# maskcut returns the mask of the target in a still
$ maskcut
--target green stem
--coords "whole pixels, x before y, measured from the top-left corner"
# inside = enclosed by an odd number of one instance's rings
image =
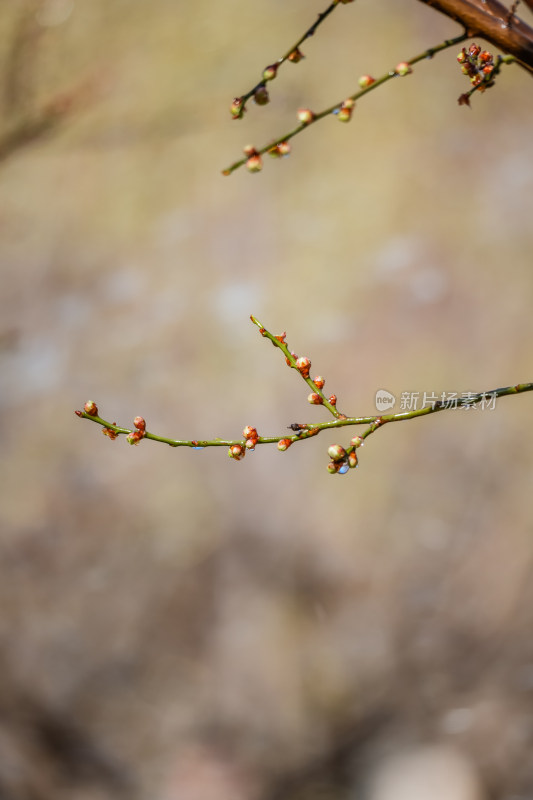
[[[339,110],[345,100],[343,100],[314,115],[312,122],[299,124],[296,128],[267,145],[256,151],[258,155],[263,155],[277,145],[289,140],[313,124]],[[411,66],[423,60],[432,58],[435,54],[461,43],[470,37],[466,31],[453,39],[448,39],[437,45],[429,48],[406,62]],[[368,86],[358,91],[346,99],[357,100],[392,79],[399,76],[395,70],[390,70]],[[246,163],[248,157],[244,157],[223,170],[221,174],[228,175]]]

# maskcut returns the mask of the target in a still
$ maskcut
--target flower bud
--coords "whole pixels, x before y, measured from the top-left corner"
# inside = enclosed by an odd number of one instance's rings
[[[314,112],[309,109],[305,108],[299,108],[297,114],[298,120],[303,124],[310,124],[314,120],[315,116]]]
[[[258,434],[256,428],[251,426],[246,426],[243,430],[243,437],[246,439],[256,439],[258,438]]]
[[[231,445],[228,451],[228,457],[237,460],[241,460],[245,455],[245,449],[241,444]]]
[[[477,58],[481,51],[481,47],[474,43],[470,46],[469,51],[469,55],[474,58]]]
[[[98,409],[96,403],[93,401],[87,401],[84,405],[84,409],[85,413],[91,416],[98,416]]]
[[[404,76],[409,74],[413,72],[410,66],[407,62],[401,62],[395,67],[395,72],[397,75]]]
[[[327,469],[330,474],[335,474],[339,471],[341,464],[332,461],[327,465]]]
[[[366,88],[375,83],[375,78],[374,78],[369,75],[364,75],[359,78],[358,83],[361,88]]]
[[[299,48],[295,48],[288,56],[288,60],[292,62],[293,63],[297,63],[303,59],[304,58],[305,58],[304,54],[301,52]]]
[[[254,96],[254,100],[256,104],[261,106],[265,105],[269,103],[270,99],[268,91],[264,85],[262,85],[255,91]]]
[[[262,77],[263,77],[263,80],[268,81],[273,80],[276,76],[279,64],[272,64],[264,69]]]
[[[310,393],[307,399],[310,404],[312,404],[319,405],[323,403],[323,401],[319,394],[315,393]]]
[[[325,378],[321,376],[316,376],[313,381],[313,382],[317,388],[321,390],[323,387],[325,383]]]
[[[146,423],[143,417],[140,416],[136,416],[134,420],[134,427],[143,432],[145,431],[146,427]]]
[[[461,52],[457,55],[457,59],[458,63],[463,64],[467,59],[466,51],[464,47]]]
[[[233,118],[236,119],[242,118],[244,111],[244,102],[242,97],[238,97],[233,100],[230,109],[230,111]]]
[[[296,360],[296,366],[304,378],[308,378],[311,364],[311,361],[306,357],[301,357]]]
[[[139,430],[135,430],[137,431],[130,432],[126,438],[126,441],[131,445],[138,445],[140,441],[144,436],[144,432]]]
[[[358,462],[358,458],[356,453],[355,452],[351,452],[348,456],[348,464],[349,468],[353,468],[357,467]]]
[[[361,436],[357,435],[351,439],[350,443],[354,448],[358,448],[364,444],[364,440]]]
[[[277,444],[277,449],[281,451],[285,451],[289,448],[292,443],[291,439],[287,438],[282,438]]]
[[[253,451],[254,450],[257,443],[257,438],[247,438],[245,442],[245,446],[247,450]]]
[[[337,400],[337,396],[334,394],[332,394],[328,399],[330,404],[333,406],[336,406]]]
[[[262,167],[262,160],[260,154],[256,154],[250,156],[247,160],[245,166],[249,172],[254,173],[261,171]]]
[[[347,455],[345,449],[341,446],[337,444],[333,444],[328,449],[328,454],[332,461],[340,461],[345,459]]]
[[[109,428],[104,427],[102,430],[103,435],[104,435],[111,439],[111,440],[115,440],[118,436],[118,433]]]
[[[291,150],[291,146],[289,142],[285,141],[284,142],[280,142],[277,146],[277,148],[281,156],[285,156],[289,155]]]

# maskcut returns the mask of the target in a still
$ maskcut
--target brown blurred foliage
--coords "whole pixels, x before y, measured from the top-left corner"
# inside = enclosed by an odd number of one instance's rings
[[[199,452],[110,441],[71,412],[93,397],[105,417],[125,424],[141,413],[152,431],[183,437],[238,436],[246,423],[273,435],[296,420],[322,419],[322,410],[308,408],[304,388],[247,320],[252,312],[311,361],[347,413],[374,413],[375,391],[476,391],[531,379],[531,196],[533,188],[531,78],[509,67],[471,109],[457,107],[464,80],[450,51],[360,102],[348,127],[327,119],[295,140],[291,158],[266,165],[260,176],[219,174],[248,141],[258,145],[293,125],[297,106],[322,107],[353,92],[360,74],[380,72],[457,32],[451,21],[410,0],[342,6],[272,86],[272,103],[233,123],[227,107],[322,9],[307,2],[177,3],[172,0],[22,0],[3,6],[0,22],[2,137],[17,143],[0,154],[0,259],[2,274],[0,329],[1,476],[0,543],[0,796],[4,800],[159,798],[163,800],[295,800],[416,797],[499,798],[533,795],[532,505],[531,396],[503,399],[493,411],[459,411],[385,428],[367,443],[357,473],[331,479],[325,471],[328,438],[322,435],[283,454],[265,447],[236,464],[221,449]]]

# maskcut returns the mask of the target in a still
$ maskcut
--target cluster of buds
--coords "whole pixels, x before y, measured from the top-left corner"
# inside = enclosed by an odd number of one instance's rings
[[[358,444],[354,444],[355,439],[363,441],[361,437],[354,437],[351,442],[351,446],[347,449],[337,444],[331,445],[328,449],[328,454],[331,460],[326,468],[330,474],[346,474],[348,470],[357,467],[358,463],[358,458],[355,451]]]
[[[146,423],[143,417],[137,416],[134,420],[134,424],[135,430],[129,433],[126,440],[131,445],[138,445],[141,440],[145,435],[146,431]]]
[[[457,60],[461,66],[461,71],[470,78],[473,90],[483,91],[494,84],[494,78],[493,74],[495,67],[493,54],[488,51],[484,50],[477,44],[473,43],[468,49],[464,48],[457,56]],[[468,104],[468,95],[462,95],[459,100],[459,104]]]
[[[244,146],[243,152],[247,158],[246,163],[246,167],[249,171],[253,173],[261,171],[262,167],[262,160],[260,155],[257,151],[255,147],[251,145]]]
[[[347,98],[342,104],[338,110],[337,115],[339,121],[346,122],[350,121],[354,107],[355,107],[355,101],[351,98]]]
[[[256,428],[251,426],[246,426],[243,430],[243,436],[245,440],[245,445],[246,449],[250,450],[254,450],[258,440],[259,436]]]

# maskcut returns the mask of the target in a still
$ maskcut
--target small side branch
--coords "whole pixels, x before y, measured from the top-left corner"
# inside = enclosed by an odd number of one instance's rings
[[[213,447],[227,447],[230,458],[241,461],[248,450],[254,450],[258,444],[276,444],[280,451],[285,451],[293,444],[304,441],[324,431],[352,426],[366,426],[361,434],[354,436],[346,446],[335,444],[328,447],[329,463],[327,469],[332,474],[344,474],[358,464],[357,450],[370,435],[387,423],[405,421],[452,409],[494,406],[497,398],[533,391],[533,382],[517,384],[493,390],[474,393],[465,393],[452,402],[447,399],[435,400],[428,406],[394,414],[359,416],[347,416],[339,412],[336,407],[337,399],[335,395],[327,396],[322,392],[325,380],[322,376],[310,378],[311,361],[306,357],[299,357],[290,351],[285,341],[286,334],[274,335],[263,326],[255,317],[251,315],[251,320],[259,329],[260,333],[282,352],[289,367],[298,371],[309,387],[313,390],[307,399],[311,405],[323,405],[334,418],[323,423],[292,423],[286,428],[292,432],[271,436],[260,436],[255,427],[247,425],[239,438],[225,439],[220,438],[201,440],[172,438],[155,434],[147,430],[144,418],[136,416],[132,428],[120,426],[101,417],[94,401],[85,402],[84,409],[75,412],[78,417],[89,420],[101,426],[105,435],[112,440],[124,435],[129,444],[138,445],[144,438],[176,447],[189,447],[197,450]]]

